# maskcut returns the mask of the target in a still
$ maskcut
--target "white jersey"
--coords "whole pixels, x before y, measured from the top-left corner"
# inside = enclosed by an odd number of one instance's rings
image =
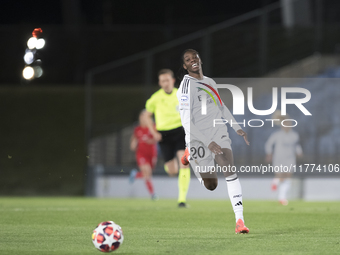
[[[286,132],[283,130],[275,132],[270,136],[265,145],[265,150],[266,154],[273,154],[273,165],[278,166],[282,165],[285,166],[296,165],[296,154],[302,154],[302,149],[299,143],[299,137],[298,133],[292,130]]]
[[[179,110],[183,127],[184,127],[186,135],[186,140],[187,146],[192,140],[200,141],[207,147],[214,140],[214,135],[217,134],[217,130],[223,129],[225,136],[229,137],[227,130],[227,126],[221,121],[228,121],[224,123],[231,123],[235,131],[241,129],[232,115],[221,99],[217,90],[215,81],[208,77],[204,76],[202,80],[196,79],[188,75],[185,75],[177,92],[177,96],[179,101]],[[206,114],[202,114],[202,100],[206,100]],[[217,125],[216,119],[219,121]],[[214,119],[216,125],[214,126]]]

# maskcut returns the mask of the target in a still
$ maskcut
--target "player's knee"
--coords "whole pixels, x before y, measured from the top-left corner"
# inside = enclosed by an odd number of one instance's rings
[[[204,183],[205,187],[209,190],[212,191],[216,189],[217,187],[217,180],[213,180],[207,181],[205,179]]]
[[[208,190],[212,191],[216,189],[217,185],[218,184],[210,183],[209,184],[205,184],[205,186]]]
[[[168,171],[168,175],[172,177],[175,176],[177,176],[178,172],[178,170],[174,169],[169,169]]]
[[[168,174],[172,176],[175,175],[179,174],[178,173],[178,169],[175,167],[171,165],[168,167]]]
[[[151,178],[151,174],[148,172],[143,172],[143,176],[145,180],[149,180]]]

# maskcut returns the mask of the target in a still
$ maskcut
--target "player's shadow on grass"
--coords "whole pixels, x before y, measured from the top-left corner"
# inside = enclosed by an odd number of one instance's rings
[[[300,229],[292,227],[288,227],[284,228],[280,228],[274,232],[269,232],[271,231],[269,230],[256,230],[247,235],[247,236],[268,238],[268,231],[272,237],[284,235],[292,235],[293,232],[295,236],[296,235],[300,235],[299,234],[304,232],[308,233],[313,232],[317,229],[313,227],[305,227],[302,229]],[[243,235],[245,235],[244,233]]]

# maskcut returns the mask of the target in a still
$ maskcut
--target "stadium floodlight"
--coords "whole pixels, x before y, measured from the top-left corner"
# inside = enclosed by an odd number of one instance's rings
[[[38,37],[40,36],[43,31],[41,28],[35,28],[32,33],[32,36],[37,38]]]
[[[27,50],[24,56],[24,59],[25,63],[29,65],[33,63],[34,59],[34,53],[32,51],[28,50]]]
[[[35,48],[36,46],[36,49],[42,49],[45,45],[45,40],[42,38],[41,38],[37,40],[36,44]]]
[[[32,33],[32,37],[28,39],[27,44],[27,48],[24,55],[25,67],[22,72],[22,75],[24,79],[29,80],[33,80],[34,78],[38,78],[42,76],[43,74],[43,70],[41,67],[40,51],[45,45],[45,40],[41,37],[42,33],[43,32],[41,28],[35,28]]]
[[[27,45],[29,49],[34,49],[37,45],[37,43],[38,39],[36,37],[32,37],[27,41]]]
[[[34,69],[34,77],[36,78],[40,78],[42,76],[43,72],[42,68],[39,66],[35,66]]]
[[[22,74],[24,79],[29,80],[33,78],[34,76],[34,69],[30,66],[26,66],[23,70]]]

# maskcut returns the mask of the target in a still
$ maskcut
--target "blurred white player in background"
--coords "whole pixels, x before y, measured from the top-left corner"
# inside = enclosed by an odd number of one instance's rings
[[[299,136],[297,132],[288,127],[281,126],[281,129],[271,134],[267,141],[265,145],[266,159],[266,163],[271,163],[275,167],[285,166],[292,170],[296,162],[296,156],[301,157],[303,156],[303,152],[300,144],[299,143]],[[279,202],[283,205],[288,205],[287,195],[291,185],[291,180],[292,172],[288,171],[281,171],[276,173],[272,183],[272,190],[274,191],[278,189],[278,196]],[[274,119],[279,119],[281,124],[281,121],[285,119],[289,119],[289,116],[287,115],[283,117],[280,110],[277,110],[272,117]],[[287,126],[291,126],[293,124],[287,120],[283,123]]]

